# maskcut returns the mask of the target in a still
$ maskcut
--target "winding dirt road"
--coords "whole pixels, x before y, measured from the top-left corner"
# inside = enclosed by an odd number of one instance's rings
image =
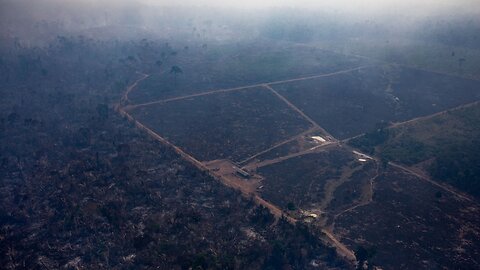
[[[130,101],[128,96],[133,89],[135,89],[140,82],[148,78],[150,75],[138,72],[137,73],[142,75],[142,77],[134,82],[133,84],[128,87],[121,99],[121,104],[124,104]]]

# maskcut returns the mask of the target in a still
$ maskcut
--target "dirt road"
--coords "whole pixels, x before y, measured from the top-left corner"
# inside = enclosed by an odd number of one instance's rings
[[[354,262],[356,261],[356,257],[352,251],[347,247],[339,241],[336,238],[331,232],[325,229],[320,230],[328,237],[331,243],[333,243],[336,248],[337,252],[340,255],[344,257],[349,260],[349,261]]]
[[[148,78],[150,75],[142,73],[137,72],[137,73],[142,75],[142,77],[134,82],[133,84],[128,87],[121,99],[121,104],[125,104],[125,103],[129,102],[129,100],[128,96],[133,89],[135,89],[140,82]]]
[[[273,146],[245,159],[237,163],[241,165],[244,164],[245,164],[251,161],[259,156],[268,152],[276,148],[286,144],[302,137],[307,135],[308,134],[317,131],[315,130],[319,130],[315,127],[313,127],[297,135],[292,137]]]
[[[334,142],[328,142],[313,148],[303,151],[276,158],[274,159],[251,163],[244,166],[245,169],[254,171],[255,170],[262,167],[278,163],[292,158],[323,150],[328,147],[338,146],[338,143]]]
[[[387,128],[393,128],[411,123],[417,122],[418,121],[427,120],[432,118],[438,116],[449,113],[449,112],[458,110],[474,106],[479,104],[480,102],[480,101],[476,101],[471,103],[465,104],[452,108],[429,115],[417,117],[403,122],[394,123]]]
[[[245,197],[252,198],[257,204],[267,208],[277,219],[283,217],[290,223],[294,224],[298,221],[286,213],[280,208],[260,197],[256,192],[249,189],[242,188],[242,186],[227,178],[217,174],[212,170],[210,170],[207,166],[161,136],[135,119],[129,114],[125,108],[127,107],[131,109],[133,106],[124,106],[128,101],[128,94],[137,86],[139,82],[149,77],[149,75],[143,73],[143,76],[128,87],[122,98],[120,103],[115,106],[116,111],[133,123],[134,123],[137,128],[144,131],[157,141],[171,148],[184,159],[192,164],[200,170],[209,174],[224,185],[239,190]],[[326,240],[337,250],[338,254],[344,257],[353,263],[355,261],[355,257],[352,251],[335,238],[333,234],[325,229],[321,229],[327,238]],[[269,161],[270,163],[275,162],[279,162],[284,159],[314,151],[322,147],[337,144],[330,142],[319,146],[314,149],[310,149],[306,151],[274,160]],[[315,129],[305,131],[309,132],[317,129],[324,130],[315,123]],[[222,91],[232,91],[240,89],[249,88],[244,86],[244,88],[240,88],[225,90]]]
[[[309,122],[315,127],[334,141],[337,141],[330,133],[325,130],[320,126],[312,119],[288,100],[284,97],[281,95],[269,85],[265,83],[264,87],[268,89],[275,95],[287,104],[288,106],[299,114],[305,119]]]
[[[307,80],[318,78],[327,77],[333,76],[346,73],[366,68],[372,66],[362,66],[354,68],[348,69],[326,74],[322,74],[318,75],[308,76],[285,80],[268,82],[248,85],[244,86],[230,88],[213,90],[204,92],[171,98],[155,101],[129,106],[128,110],[133,109],[138,107],[149,106],[149,105],[165,103],[185,99],[202,96],[214,94],[219,93],[223,93],[241,90],[252,88],[269,86],[270,85]]]
[[[452,194],[458,198],[469,202],[477,206],[479,206],[478,202],[475,200],[459,192],[448,186],[439,183],[433,180],[429,177],[428,176],[401,165],[393,162],[389,162],[389,165],[400,169],[410,174],[415,176],[420,179],[428,182],[431,184],[436,186],[447,192]]]
[[[257,193],[255,189],[247,188],[224,176],[217,174],[207,166],[161,136],[152,130],[136,120],[127,111],[139,107],[176,101],[191,98],[219,93],[223,93],[252,88],[261,87],[267,91],[270,91],[305,119],[312,124],[313,128],[275,145],[242,161],[242,164],[252,161],[256,157],[280,146],[292,141],[313,131],[318,130],[333,140],[331,141],[307,150],[274,159],[256,163],[247,164],[244,168],[253,170],[265,166],[277,163],[295,157],[322,150],[326,147],[333,147],[349,140],[349,139],[338,141],[312,119],[274,89],[272,86],[279,84],[313,79],[338,75],[366,68],[371,66],[362,66],[331,73],[263,83],[249,85],[238,87],[214,90],[200,93],[166,99],[133,105],[127,105],[129,101],[128,95],[136,88],[141,81],[147,79],[150,75],[139,73],[143,76],[127,88],[121,99],[120,103],[116,106],[116,110],[139,128],[161,143],[171,148],[183,158],[192,164],[200,170],[210,174],[215,179],[224,185],[241,191],[244,196],[251,198],[259,205],[266,207],[277,218],[284,217],[293,224],[298,221],[286,213],[280,208],[262,198]],[[474,200],[463,194],[447,186],[438,183],[432,180],[428,177],[411,169],[395,163],[390,163],[390,165],[398,168],[408,173],[416,176],[420,179],[428,182],[456,196],[461,199],[477,204]],[[355,255],[350,249],[340,242],[328,228],[320,228],[326,237],[328,242],[335,247],[338,253],[351,261],[355,261]],[[360,203],[336,215],[334,219],[340,215],[371,202],[374,190],[374,181],[378,176],[378,164],[377,167],[377,174],[370,180],[370,196]],[[433,117],[437,115],[443,114],[449,111],[474,105],[479,103],[479,101],[473,103],[460,106],[456,108],[440,112],[432,115],[415,118],[404,122],[394,124],[390,127],[395,127],[401,125]],[[376,163],[379,160],[374,159]]]

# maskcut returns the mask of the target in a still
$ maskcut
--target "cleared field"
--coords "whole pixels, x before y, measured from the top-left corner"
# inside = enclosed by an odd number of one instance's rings
[[[371,203],[354,209],[336,219],[335,228],[336,235],[341,237],[343,242],[353,249],[362,246],[376,251],[371,261],[385,269],[478,269],[480,265],[478,259],[480,255],[480,210],[477,206],[464,201],[460,201],[448,193],[429,183],[397,169],[390,167],[383,174],[376,179],[373,199]]]
[[[248,166],[247,164],[252,164],[274,159],[286,156],[308,150],[317,148],[329,143],[327,136],[317,129],[316,129],[300,135],[295,138],[293,138],[287,142],[277,146],[265,152],[259,154],[253,158],[242,164]],[[313,136],[321,138],[320,141],[312,138]]]
[[[131,113],[134,117],[156,132],[201,161],[207,161],[219,159],[228,159],[238,162],[271,147],[276,144],[311,128],[311,124],[305,120],[296,112],[289,107],[281,100],[266,89],[261,87],[225,93],[219,93],[135,108]]]
[[[353,205],[357,205],[360,203],[366,203],[370,201],[373,196],[370,182],[375,180],[377,175],[376,170],[377,168],[375,162],[369,160],[368,163],[364,164],[361,168],[356,170],[350,175],[349,180],[340,184],[334,191],[332,195],[332,198],[326,209],[326,210],[329,215],[329,222],[333,222],[335,216],[341,212],[351,208]]]
[[[315,79],[283,84],[273,86],[277,91],[333,135],[338,138],[343,139],[364,133],[375,128],[378,123],[404,121],[417,117],[431,114],[480,99],[480,82],[418,70],[387,65],[389,66],[374,67],[358,70],[336,76]]]
[[[442,181],[480,198],[480,153],[480,102],[471,105],[415,121],[410,122],[380,131],[366,134],[349,142],[352,146],[359,148],[363,151],[380,156],[385,159],[415,167],[428,173],[435,179]]]
[[[418,269],[453,268],[469,268],[480,265],[476,259],[480,254],[480,208],[471,202],[459,200],[447,191],[415,176],[415,169],[409,174],[387,165],[386,160],[402,161],[403,157],[420,158],[408,165],[442,167],[444,163],[436,163],[436,154],[446,152],[449,137],[459,137],[457,163],[465,163],[462,153],[473,153],[469,162],[478,160],[478,131],[479,110],[445,113],[441,119],[434,117],[405,124],[394,124],[432,114],[480,99],[480,82],[461,78],[392,65],[384,65],[350,71],[332,76],[284,83],[273,83],[263,87],[253,87],[232,91],[211,93],[130,108],[133,117],[204,164],[227,184],[271,205],[280,217],[285,210],[288,217],[310,223],[312,227],[326,231],[332,230],[353,251],[360,245],[376,252],[369,261],[386,268]],[[183,72],[175,77],[167,72],[143,81],[130,97],[135,102],[146,102],[213,90],[331,72],[365,64],[355,58],[348,58],[299,46],[280,50],[273,48],[270,52],[241,50],[235,55],[227,48],[205,51],[201,58],[184,59]],[[325,134],[330,133],[341,140],[372,131],[381,133],[388,130],[382,142],[363,147],[354,140],[352,145],[378,157],[381,162],[362,155]],[[238,175],[237,165],[250,174],[249,180]],[[463,188],[478,191],[477,182],[468,184]],[[478,174],[473,168],[464,172],[470,180],[468,173]],[[465,144],[470,146],[470,151],[464,151]],[[306,120],[312,118],[319,126]],[[458,175],[460,171],[452,171],[451,175]],[[361,143],[365,136],[357,138]]]
[[[142,103],[217,89],[228,88],[307,76],[333,72],[363,65],[367,60],[342,55],[306,46],[295,46],[248,44],[250,45],[226,46],[219,46],[201,50],[190,49],[189,51],[182,52],[168,60],[169,64],[165,63],[160,72],[152,74],[150,78],[140,83],[137,89],[130,94],[129,98],[135,103]],[[181,68],[183,72],[176,75],[170,73],[170,65],[175,65]]]
[[[328,149],[296,157],[260,168],[256,171],[264,178],[261,196],[286,210],[300,209],[322,214],[326,217],[331,217],[336,213],[357,203],[361,200],[363,192],[362,187],[368,184],[369,179],[375,176],[375,167],[373,161],[361,162],[350,152],[342,148],[333,146]],[[354,188],[348,188],[351,184]]]

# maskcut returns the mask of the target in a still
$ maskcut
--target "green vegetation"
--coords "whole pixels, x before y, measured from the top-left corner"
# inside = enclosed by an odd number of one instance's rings
[[[376,253],[376,248],[374,247],[367,248],[363,246],[358,246],[354,252],[357,260],[357,268],[355,269],[361,270],[365,269],[365,264],[367,265],[368,269],[374,269],[373,267],[373,263],[369,262],[375,255]]]
[[[297,210],[296,209],[296,207],[294,203],[293,202],[289,202],[287,205],[287,209],[291,211]]]
[[[390,135],[390,130],[386,129],[384,125],[381,126],[377,125],[377,128],[370,132],[365,133],[364,135],[351,140],[349,143],[350,145],[359,149],[366,153],[370,154],[374,154],[376,146],[383,143],[389,139]]]
[[[428,169],[429,172],[434,178],[439,179],[470,193],[480,198],[480,142],[477,138],[470,143],[463,145],[454,145],[447,149],[441,151]]]
[[[398,141],[394,143],[385,145],[382,150],[380,156],[384,159],[393,161],[397,161],[408,165],[412,165],[420,162],[426,160],[429,156],[430,152],[428,147],[424,143],[417,140],[409,136],[405,136],[405,137]]]
[[[383,65],[361,69],[338,75],[274,85],[276,90],[335,137],[341,139],[350,138],[377,129],[377,123],[401,122],[418,117],[429,115],[475,101],[480,99],[479,88],[480,82],[441,74],[393,65]],[[381,139],[381,134],[375,134],[375,140]]]
[[[377,155],[382,159],[409,165],[419,164],[435,179],[443,181],[475,196],[480,197],[480,170],[478,164],[480,164],[480,122],[480,103],[425,119],[388,129],[379,129],[349,141],[350,145],[368,153]]]

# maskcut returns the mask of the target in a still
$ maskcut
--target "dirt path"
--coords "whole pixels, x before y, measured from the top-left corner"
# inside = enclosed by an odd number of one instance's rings
[[[130,122],[134,123],[136,127],[145,132],[153,138],[163,144],[171,148],[184,159],[189,162],[200,170],[207,173],[227,187],[230,187],[240,191],[246,198],[252,198],[259,205],[265,207],[278,219],[283,217],[290,223],[294,224],[298,221],[289,215],[277,206],[261,198],[256,192],[249,188],[239,185],[227,177],[223,177],[217,174],[203,163],[193,157],[152,130],[133,118],[127,111],[123,105],[128,101],[128,95],[137,85],[141,81],[149,77],[149,75],[143,73],[143,76],[128,87],[122,98],[120,103],[115,106],[116,111],[122,116],[127,118]],[[333,233],[325,229],[321,229],[327,238],[325,241],[329,242],[332,246],[336,248],[338,254],[344,257],[351,262],[355,262],[355,254],[334,237]],[[316,151],[317,149],[331,145],[337,145],[337,143],[330,142],[297,154],[290,155],[285,157],[268,161],[272,164],[290,158],[311,152]],[[306,131],[307,133],[318,129],[317,128]],[[130,108],[132,106],[126,106]],[[317,127],[316,123],[314,126]]]
[[[445,110],[432,114],[424,116],[417,117],[406,121],[394,123],[387,127],[387,129],[401,126],[419,121],[426,120],[451,112],[462,109],[471,107],[480,104],[480,100],[474,102],[465,104],[452,108]],[[361,133],[352,137],[341,140],[342,143],[347,143],[352,140],[361,137],[365,135],[365,133]]]
[[[241,90],[251,88],[260,87],[264,84],[257,84],[255,85],[251,85],[233,88],[225,89],[214,90],[206,92],[184,96],[177,97],[161,100],[155,101],[129,106],[129,110],[134,109],[139,107],[150,106],[150,105],[166,103],[196,97],[210,95],[220,93],[224,93]]]
[[[420,179],[426,181],[459,198],[474,204],[478,206],[479,204],[476,200],[460,192],[455,190],[455,188],[439,183],[429,177],[429,176],[422,172],[393,162],[389,162],[389,165],[400,169],[410,174],[415,176]],[[480,101],[476,101],[471,103],[465,104],[449,109],[442,111],[429,115],[415,118],[402,122],[395,123],[389,126],[387,129],[394,128],[413,123],[420,121],[426,120],[458,110],[474,106],[480,104]],[[360,134],[350,138],[345,139],[340,142],[345,143],[351,140],[360,137],[365,134]]]
[[[355,139],[363,136],[367,134],[366,133],[363,133],[356,135],[352,137],[341,140],[342,143],[347,143],[351,140],[354,140]]]
[[[314,152],[324,147],[338,145],[338,141],[308,116],[284,97],[271,87],[274,85],[339,75],[369,67],[368,65],[355,68],[349,69],[331,73],[286,80],[255,84],[245,86],[215,90],[189,95],[122,107],[121,106],[129,102],[128,96],[131,91],[136,88],[139,82],[147,78],[150,75],[145,74],[133,84],[128,87],[121,100],[121,104],[117,108],[120,114],[124,115],[140,129],[165,145],[169,146],[183,158],[191,163],[199,169],[210,174],[216,179],[226,186],[240,190],[244,196],[251,198],[259,205],[266,207],[276,218],[285,217],[290,223],[294,224],[298,221],[291,217],[281,209],[275,205],[261,198],[256,192],[243,187],[221,175],[217,175],[202,163],[133,118],[127,111],[139,107],[176,101],[196,97],[220,93],[224,93],[252,88],[261,87],[269,90],[305,119],[312,124],[314,128],[308,130],[291,138],[277,144],[272,147],[252,156],[241,162],[242,165],[265,153],[294,140],[303,135],[311,131],[318,130],[332,138],[333,142],[326,143],[316,148],[258,163],[247,164],[244,168],[254,169],[273,164],[292,158]],[[377,174],[370,179],[370,189],[365,197],[357,204],[350,207],[335,215],[332,224],[330,228],[321,227],[321,231],[326,235],[327,241],[333,245],[337,250],[338,254],[353,262],[355,261],[355,256],[353,252],[336,238],[333,232],[335,221],[338,217],[359,207],[366,205],[372,201],[374,190],[374,182],[379,175],[378,166],[378,161],[374,160],[377,165]],[[426,176],[409,168],[393,163],[389,164],[432,184],[458,197],[459,198],[477,205],[476,201],[462,194],[447,186],[437,183]],[[479,103],[479,101],[472,103],[463,105],[427,116],[418,117],[404,122],[395,123],[389,127],[392,128],[414,122],[427,119],[455,110],[475,105]],[[353,138],[348,138],[340,142],[347,142]],[[453,74],[443,74],[453,76],[457,76]],[[357,134],[354,138],[361,136]],[[435,72],[429,70],[424,71]]]
[[[480,104],[480,101],[476,101],[474,102],[465,104],[452,108],[442,111],[432,114],[426,116],[422,116],[418,117],[402,122],[395,123],[389,126],[388,128],[393,128],[411,123],[417,122],[418,121],[427,120],[432,118],[438,116],[454,111],[474,106]]]
[[[339,145],[335,142],[328,142],[330,143],[325,143],[316,147],[299,152],[280,157],[274,159],[262,161],[263,162],[256,162],[248,164],[242,168],[254,171],[259,168],[277,163],[296,157],[316,152],[327,147],[337,146]]]
[[[294,224],[298,221],[296,219],[290,216],[278,207],[271,203],[267,201],[266,201],[258,195],[255,195],[254,198],[259,204],[265,207],[270,210],[273,215],[277,218],[281,218],[282,217],[288,219],[286,220],[292,224]]]
[[[118,107],[117,111],[123,116],[125,117],[130,121],[135,124],[135,126],[141,130],[145,131],[145,132],[158,141],[170,147],[178,154],[183,158],[185,159],[194,165],[199,169],[202,171],[208,172],[209,171],[207,167],[202,163],[185,152],[178,147],[171,143],[167,140],[156,133],[152,130],[136,120],[121,107]]]
[[[215,179],[219,181],[226,186],[233,188],[240,191],[247,198],[252,197],[256,203],[265,207],[277,218],[284,217],[290,222],[294,224],[297,220],[289,216],[276,206],[266,201],[255,193],[250,190],[246,189],[227,178],[216,174],[201,162],[185,152],[181,149],[170,142],[136,120],[121,107],[118,107],[118,112],[136,125],[137,128],[144,131],[152,137],[163,144],[170,147],[178,154],[183,158],[192,164],[200,170],[209,174]]]
[[[327,136],[330,140],[337,141],[332,135],[320,126],[312,119],[308,116],[302,111],[293,104],[287,99],[281,95],[269,85],[265,83],[264,87],[268,89],[275,95],[283,101],[291,108],[299,114],[305,119]]]
[[[343,74],[358,70],[364,69],[367,68],[374,66],[372,65],[366,65],[358,67],[357,67],[339,71],[331,73],[317,75],[301,77],[299,78],[283,80],[266,83],[263,84],[270,85],[281,84],[306,80],[315,79],[317,78],[328,77]]]
[[[146,74],[138,72],[137,73],[142,75],[142,77],[134,82],[133,84],[128,87],[121,99],[121,104],[125,104],[130,101],[128,96],[133,89],[135,89],[138,84],[142,81],[146,79],[151,75],[147,74]]]
[[[326,74],[322,74],[318,75],[308,76],[292,79],[277,81],[261,83],[243,86],[231,88],[213,90],[189,95],[176,97],[155,101],[132,105],[128,107],[128,110],[134,109],[140,107],[164,103],[186,99],[196,97],[214,94],[219,93],[223,93],[241,90],[252,88],[261,87],[278,84],[307,80],[318,78],[334,76],[337,75],[351,72],[357,70],[363,69],[372,66],[362,66],[354,68],[348,69]]]
[[[244,164],[245,164],[251,161],[257,157],[270,151],[275,149],[276,148],[293,141],[307,135],[308,134],[316,131],[319,128],[313,127],[301,133],[290,138],[275,145],[256,154],[245,159],[237,163],[241,165]]]
[[[333,243],[336,248],[337,252],[338,253],[347,259],[352,262],[354,262],[356,261],[356,257],[352,251],[338,240],[336,238],[333,233],[325,229],[320,230],[328,237],[331,243]]]
[[[332,230],[335,228],[335,222],[337,218],[344,214],[354,210],[357,208],[364,206],[372,202],[373,200],[374,190],[375,180],[381,175],[379,167],[378,162],[374,160],[376,168],[376,172],[374,176],[369,180],[369,190],[368,190],[366,195],[359,203],[348,208],[338,213],[333,217],[332,224],[331,226]]]
[[[469,80],[480,81],[480,78],[469,76],[463,76],[459,74],[453,73],[449,73],[444,71],[434,70],[428,69],[413,65],[404,64],[396,62],[390,62],[386,60],[379,59],[372,57],[358,54],[354,53],[347,53],[323,47],[314,45],[313,47],[324,51],[333,53],[345,56],[355,57],[368,60],[373,62],[382,64],[387,65],[396,65],[396,66],[408,68],[423,71],[444,75],[465,79]],[[311,46],[305,44],[299,43],[293,43],[299,46],[306,47],[304,46],[311,48]]]
[[[458,198],[469,202],[477,206],[480,206],[480,204],[474,199],[465,194],[463,194],[454,188],[437,182],[424,173],[402,165],[392,162],[387,163],[392,166],[400,169],[407,173],[415,176],[420,179],[428,182],[433,185],[438,187],[447,192],[452,194]],[[467,104],[431,115],[417,118],[409,120],[405,122],[398,123],[396,126],[398,126],[418,121],[431,118],[435,116],[447,113],[450,111],[458,110],[458,109],[470,107],[480,103],[480,100],[472,103]],[[378,165],[379,159],[371,157]],[[351,149],[355,149],[345,144],[344,146]],[[345,139],[347,141],[351,139]],[[342,143],[345,142],[343,139]],[[394,126],[390,126],[390,128]]]
[[[443,190],[452,194],[458,198],[469,202],[479,207],[479,203],[475,200],[463,194],[448,186],[439,183],[433,180],[429,177],[428,176],[421,173],[415,171],[410,168],[391,162],[387,163],[392,166],[400,169],[412,175],[416,176],[416,177],[442,189]]]
[[[342,173],[338,179],[331,179],[327,181],[324,187],[324,195],[322,199],[319,204],[319,208],[321,208],[325,213],[327,209],[327,208],[334,198],[334,193],[337,189],[338,187],[347,182],[348,182],[350,177],[356,172],[362,168],[357,167],[352,169],[344,167],[341,169]]]

